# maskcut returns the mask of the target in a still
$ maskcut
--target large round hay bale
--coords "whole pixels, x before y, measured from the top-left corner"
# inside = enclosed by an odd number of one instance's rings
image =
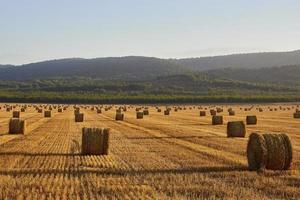
[[[257,123],[257,118],[254,114],[253,116],[248,116],[246,117],[246,121],[247,125],[256,125]]]
[[[144,113],[142,112],[137,112],[136,114],[136,118],[139,119],[143,119]]]
[[[83,122],[84,120],[84,114],[82,113],[77,113],[73,116],[75,116],[75,122]]]
[[[206,111],[200,111],[200,116],[206,116]]]
[[[158,107],[157,112],[159,112],[160,114],[161,110],[160,107],[159,109]]]
[[[110,131],[109,129],[89,128],[83,128],[82,131],[82,149],[81,147],[82,154],[87,155],[108,155],[109,149],[109,145]]]
[[[44,117],[46,118],[50,118],[51,116],[51,111],[49,109],[48,111],[44,111]]]
[[[118,121],[123,121],[124,119],[124,114],[120,113],[116,113],[115,120]]]
[[[18,111],[13,111],[13,118],[20,118],[20,112]]]
[[[9,125],[9,134],[25,134],[26,130],[26,121],[24,120],[16,119],[12,118],[11,120],[10,118]]]
[[[261,170],[265,169],[276,170],[288,170],[291,166],[293,158],[293,153],[292,144],[289,138],[286,134],[263,134],[261,135],[256,133],[252,133],[249,138],[247,149],[247,155],[249,170]]]
[[[25,112],[26,110],[26,108],[21,108],[21,112]]]
[[[212,125],[222,125],[223,123],[223,116],[218,116],[214,115],[216,116],[212,116]]]
[[[62,108],[58,108],[58,112],[61,113],[63,112]]]
[[[243,121],[235,121],[233,122],[228,122],[227,125],[227,137],[245,137],[246,134],[246,130],[245,125]]]
[[[101,109],[97,109],[97,113],[100,114],[102,113],[102,110]]]

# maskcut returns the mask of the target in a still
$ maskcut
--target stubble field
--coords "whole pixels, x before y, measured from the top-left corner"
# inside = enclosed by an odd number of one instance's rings
[[[209,111],[209,105],[202,105],[201,109],[196,106],[190,105],[180,106],[187,108],[175,112],[173,108],[169,116],[165,116],[163,112],[165,107],[161,106],[162,112],[158,113],[154,107],[149,107],[149,115],[140,120],[136,119],[136,106],[127,106],[124,121],[115,121],[116,107],[106,111],[102,110],[101,114],[91,110],[91,106],[80,109],[84,116],[84,122],[75,124],[73,106],[59,114],[54,108],[52,118],[44,118],[43,113],[39,113],[32,107],[28,107],[26,111],[21,113],[21,118],[27,120],[27,133],[23,135],[8,135],[8,122],[12,116],[12,112],[6,112],[1,103],[0,118],[0,199],[133,199],[300,199],[300,119],[294,119],[293,114],[297,105],[272,104],[259,106],[265,110],[261,112],[255,109],[246,112],[243,108],[248,108],[252,105],[221,105],[225,111],[217,114],[224,116],[224,125],[212,126]],[[292,140],[294,152],[293,165],[290,171],[267,171],[259,173],[248,170],[246,150],[248,137],[251,132],[266,133],[287,133]],[[81,127],[102,127],[111,129],[109,156],[82,156],[76,144],[81,142]],[[258,125],[247,125],[247,133],[245,138],[227,138],[226,131],[226,125],[228,121],[245,120],[247,115],[256,115],[258,119]],[[236,112],[235,116],[229,116],[227,110],[230,106]],[[199,111],[207,108],[207,116],[199,117]],[[277,109],[277,111],[269,111],[268,107]],[[290,109],[280,110],[279,106]]]

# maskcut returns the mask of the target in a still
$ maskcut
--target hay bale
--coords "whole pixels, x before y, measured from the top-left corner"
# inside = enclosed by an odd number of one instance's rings
[[[161,112],[161,109],[159,108],[158,107],[157,112]]]
[[[75,122],[83,122],[84,120],[84,113],[77,113],[73,116],[75,116]]]
[[[218,116],[214,115],[213,117],[212,115],[212,125],[222,125],[223,123],[223,116]]]
[[[136,114],[136,118],[139,119],[143,119],[143,117],[144,113],[142,112],[137,112]]]
[[[217,113],[219,113],[223,112],[223,109],[222,108],[218,108],[216,109]]]
[[[82,154],[85,155],[108,155],[109,151],[109,147],[110,131],[109,129],[89,128],[83,128],[82,131]]]
[[[293,115],[293,118],[300,118],[300,112],[296,111]]]
[[[206,111],[200,111],[200,116],[206,116]]]
[[[124,114],[120,113],[116,113],[115,120],[118,121],[123,121],[124,119]]]
[[[20,118],[20,112],[18,111],[13,111],[13,118]]]
[[[217,113],[215,110],[211,109],[210,112],[211,116],[215,116]]]
[[[245,125],[243,121],[235,121],[233,122],[228,122],[227,125],[227,137],[245,137],[246,134],[246,130]]]
[[[143,109],[143,115],[149,115],[149,110],[145,109],[144,111]]]
[[[21,108],[21,112],[25,112],[27,110],[25,108]]]
[[[16,119],[12,118],[11,120],[10,118],[9,125],[9,134],[25,134],[26,130],[26,121],[24,120]]]
[[[44,117],[46,118],[50,118],[51,116],[51,111],[44,111]]]
[[[63,112],[62,108],[58,108],[58,112],[61,113]]]
[[[256,133],[252,133],[249,138],[247,148],[247,155],[249,170],[262,170],[266,169],[275,170],[288,170],[291,166],[293,158],[293,153],[292,144],[289,138],[286,134],[263,134],[261,135]]]
[[[100,114],[102,113],[102,110],[101,109],[97,109],[97,113]]]
[[[166,110],[164,110],[164,115],[170,115],[170,110],[168,109]]]
[[[42,109],[38,109],[38,113],[42,113],[44,111]]]
[[[234,116],[235,115],[235,111],[234,110],[230,110],[229,113],[230,116]]]
[[[247,125],[256,125],[257,123],[257,118],[254,114],[254,116],[248,116],[246,117],[246,121]]]
[[[76,108],[74,111],[74,115],[81,113],[80,112],[80,108]]]

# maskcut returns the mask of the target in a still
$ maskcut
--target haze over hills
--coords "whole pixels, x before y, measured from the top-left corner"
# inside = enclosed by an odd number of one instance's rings
[[[279,84],[289,84],[300,85],[298,79],[300,72],[300,51],[287,52],[240,54],[223,56],[196,58],[182,59],[162,59],[151,57],[132,56],[124,57],[115,57],[88,59],[77,58],[54,60],[35,63],[18,66],[6,65],[0,65],[0,80],[9,80],[18,81],[42,79],[51,79],[75,77],[86,77],[99,80],[155,80],[156,77],[170,76],[178,74],[185,74],[190,72],[195,73],[204,73],[211,77],[216,77],[219,79],[226,79],[250,82],[257,82]]]

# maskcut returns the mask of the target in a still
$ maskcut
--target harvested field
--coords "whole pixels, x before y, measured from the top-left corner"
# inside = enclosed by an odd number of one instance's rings
[[[22,112],[20,119],[26,120],[26,135],[8,135],[8,124],[13,110],[7,113],[5,108],[0,110],[0,176],[1,186],[0,199],[175,199],[300,199],[300,119],[296,119],[292,116],[297,107],[290,104],[270,104],[268,105],[224,105],[176,105],[177,111],[165,117],[164,112],[157,112],[158,108],[154,106],[147,106],[150,114],[142,119],[137,120],[136,108],[143,106],[127,106],[123,121],[115,121],[116,109],[120,106],[110,106],[93,105],[95,109],[88,105],[80,107],[80,112],[84,114],[84,120],[81,124],[74,121],[74,110],[72,104],[62,112],[53,109],[51,118],[44,118],[44,113],[39,113],[33,106],[27,107],[26,112]],[[293,164],[291,170],[285,171],[274,171],[268,170],[260,172],[248,171],[247,154],[247,144],[249,136],[252,132],[261,133],[286,133],[291,139],[293,146]],[[105,156],[97,155],[81,155],[82,127],[101,128],[110,128],[110,135],[109,154]],[[257,125],[246,126],[246,138],[227,138],[227,121],[245,121],[247,116],[256,115],[258,120]],[[224,108],[217,114],[223,116],[223,125],[212,126],[212,117],[208,115],[200,117],[199,112],[207,109]],[[236,115],[229,115],[228,108],[232,108]],[[159,106],[160,110],[165,110],[166,106]],[[101,113],[96,111],[103,108]],[[262,112],[255,108],[262,108]]]

